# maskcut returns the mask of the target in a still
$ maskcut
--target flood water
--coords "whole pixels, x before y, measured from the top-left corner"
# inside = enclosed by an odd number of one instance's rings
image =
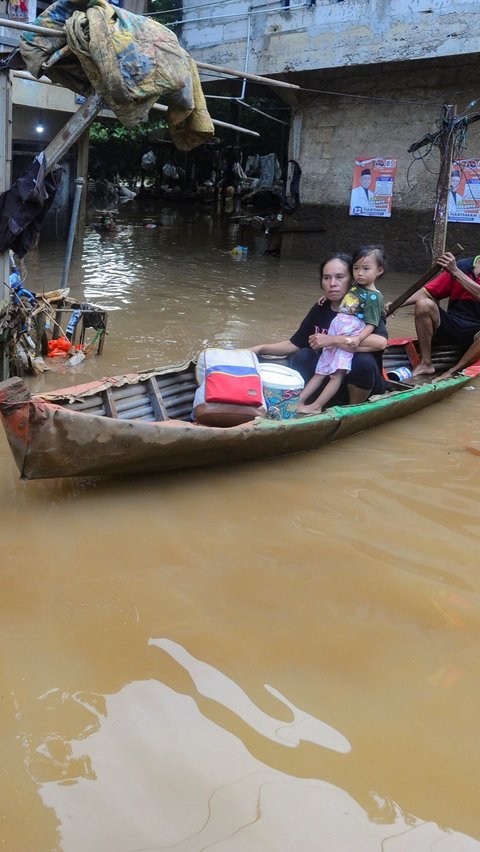
[[[20,482],[2,433],[0,437],[0,507],[3,536],[1,568],[1,848],[11,852],[201,852],[468,852],[480,849],[479,769],[480,763],[480,605],[478,501],[480,458],[465,449],[479,438],[480,387],[478,383],[426,411],[306,454],[241,466],[119,480]],[[103,356],[67,370],[59,367],[30,383],[34,389],[67,385],[106,375],[183,361],[207,344],[242,346],[290,336],[317,296],[317,257],[296,263],[265,255],[262,235],[241,235],[218,223],[214,212],[157,205],[122,208],[118,236],[89,233],[71,268],[72,295],[110,309],[109,334]],[[54,289],[61,279],[62,246],[48,247],[28,259],[28,287]],[[391,335],[413,331],[411,310],[390,321]],[[389,275],[381,286],[387,297],[407,286],[407,278]],[[237,241],[249,245],[248,260],[237,263],[227,252]]]

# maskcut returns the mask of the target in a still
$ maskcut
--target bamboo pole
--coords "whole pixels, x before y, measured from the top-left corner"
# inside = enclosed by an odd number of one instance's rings
[[[260,133],[249,129],[240,127],[217,119],[212,119],[213,125],[222,128],[229,129],[258,138],[260,138]],[[44,76],[40,78],[36,78],[28,72],[15,70],[10,72],[16,77],[47,85],[58,85],[51,82],[51,80]],[[155,103],[152,108],[152,109],[164,112],[167,112],[168,108],[166,105]],[[102,110],[105,105],[99,101],[96,114]],[[100,98],[96,94],[89,97]],[[82,130],[80,126],[80,131],[79,135],[81,135]]]
[[[198,68],[236,77],[254,82],[258,82],[274,87],[294,89],[300,89],[300,86],[260,75],[256,75],[206,63],[198,62],[194,60]],[[5,19],[1,19],[1,25],[22,31],[34,32],[42,35],[63,34],[65,30],[40,26],[32,23],[24,23]]]
[[[194,60],[199,69],[209,70],[223,74],[238,77],[247,80],[247,81],[258,82],[272,86],[298,90],[302,87],[298,85],[289,83],[284,81],[245,72],[241,72],[224,67],[201,62]]]

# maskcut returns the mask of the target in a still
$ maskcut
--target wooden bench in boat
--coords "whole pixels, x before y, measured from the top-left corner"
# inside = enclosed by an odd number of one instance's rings
[[[197,388],[194,367],[191,366],[182,372],[152,374],[134,383],[127,383],[116,386],[112,384],[96,393],[70,403],[65,402],[60,399],[54,401],[58,404],[67,404],[70,410],[121,419],[139,419],[160,422],[170,419],[189,420],[192,411],[194,395]],[[72,393],[77,389],[72,388]]]

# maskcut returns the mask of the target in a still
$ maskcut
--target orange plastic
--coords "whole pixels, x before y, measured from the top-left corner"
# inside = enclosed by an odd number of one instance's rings
[[[72,347],[72,343],[66,337],[60,337],[53,340],[48,340],[48,357],[55,357],[64,356],[69,353]]]

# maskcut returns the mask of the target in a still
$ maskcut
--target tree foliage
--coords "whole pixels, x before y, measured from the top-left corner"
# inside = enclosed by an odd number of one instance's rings
[[[148,13],[158,13],[151,16],[160,23],[168,26],[174,22],[182,18],[182,0],[149,0],[148,5]],[[177,37],[179,33],[176,31]]]
[[[90,142],[89,175],[94,178],[105,176],[111,179],[118,174],[121,179],[131,180],[140,176],[142,155],[152,148],[157,154],[156,144],[148,140],[148,135],[152,130],[167,127],[165,118],[157,113],[151,112],[152,120],[133,129],[129,130],[118,124],[93,123],[90,130]],[[288,125],[276,122],[234,101],[211,99],[207,99],[207,105],[213,118],[257,131],[261,136],[257,138],[218,128],[215,133],[227,146],[238,145],[245,153],[264,154],[275,153],[281,164],[285,164],[288,135]],[[247,103],[259,110],[288,123],[290,111],[280,100],[266,97],[247,98]],[[162,145],[160,160],[168,153],[177,164],[183,165],[185,156],[182,152],[178,157],[175,150]],[[169,138],[166,130],[165,139]]]
[[[132,129],[127,129],[118,124],[104,124],[100,122],[94,122],[90,129],[89,174],[95,178],[102,176],[111,177],[118,173],[121,178],[130,180],[140,175],[141,167],[141,157],[150,146],[147,137],[150,131],[157,128],[166,128],[166,120],[156,115],[153,119]]]

